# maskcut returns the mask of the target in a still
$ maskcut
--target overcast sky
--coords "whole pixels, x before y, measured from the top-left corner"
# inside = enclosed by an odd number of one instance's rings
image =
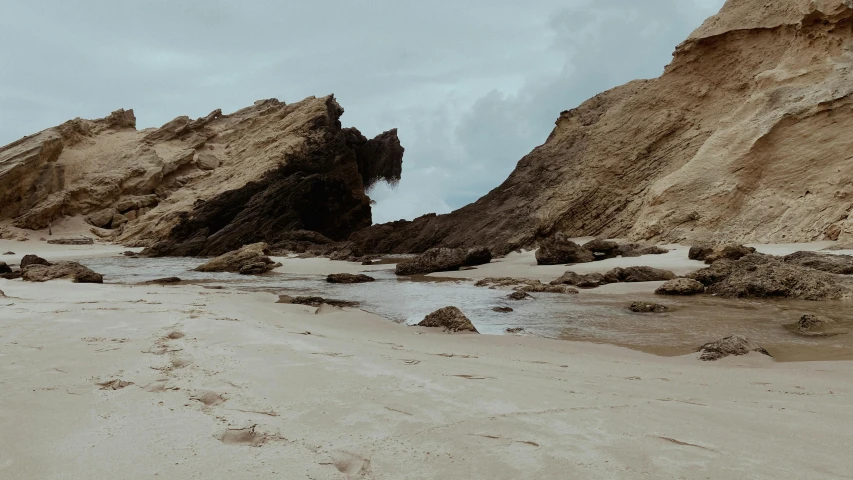
[[[395,126],[406,149],[402,181],[394,189],[381,184],[370,194],[377,201],[373,220],[382,222],[434,212],[443,213],[470,203],[502,182],[522,156],[547,138],[559,113],[606,89],[634,79],[659,76],[677,44],[724,4],[723,0],[433,0],[416,2],[399,0],[231,1],[218,0],[78,1],[4,1],[0,27],[0,145],[75,117],[100,118],[119,108],[134,108],[140,128],[158,126],[179,115],[202,116],[217,108],[230,112],[272,96],[287,102],[334,93],[346,111],[342,121],[370,137]]]

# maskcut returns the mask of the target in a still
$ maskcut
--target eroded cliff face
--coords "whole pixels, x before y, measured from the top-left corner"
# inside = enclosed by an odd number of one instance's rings
[[[560,231],[570,236],[597,235],[655,241],[680,241],[711,238],[755,242],[780,242],[853,239],[853,96],[853,0],[729,0],[718,15],[708,20],[676,49],[673,60],[660,78],[632,82],[594,97],[573,110],[563,112],[547,142],[523,158],[506,181],[477,202],[445,216],[429,215],[412,221],[373,226],[352,237],[367,252],[418,252],[434,246],[458,247],[486,244],[500,253],[534,245],[539,239]]]
[[[371,224],[370,200],[364,192],[376,180],[396,182],[400,177],[403,151],[394,129],[370,141],[353,128],[342,129],[339,119],[344,111],[331,96],[287,104],[271,98],[226,116],[219,109],[202,118],[179,117],[160,128],[136,131],[134,112],[121,110],[102,120],[74,120],[0,148],[0,219],[14,219],[15,226],[37,230],[64,216],[83,215],[102,234],[127,245],[151,247],[149,252],[160,255],[215,255],[259,240],[273,243],[289,230],[312,230],[334,240],[345,240],[350,234]]]

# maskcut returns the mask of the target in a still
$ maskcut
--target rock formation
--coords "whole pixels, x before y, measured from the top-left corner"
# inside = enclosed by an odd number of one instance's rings
[[[198,267],[194,270],[201,272],[229,272],[238,273],[246,275],[254,275],[266,273],[281,265],[271,260],[267,255],[269,253],[268,246],[263,242],[247,245],[237,250],[229,252],[214,258]]]
[[[133,110],[119,110],[100,120],[75,119],[0,148],[0,221],[10,219],[20,228],[39,229],[64,216],[81,215],[97,229],[98,234],[132,246],[149,247],[149,255],[216,255],[262,240],[274,245],[289,230],[310,230],[336,241],[345,240],[352,232],[371,225],[371,206],[365,190],[378,179],[396,183],[400,176],[403,151],[394,129],[369,140],[354,128],[342,128],[339,120],[344,111],[332,96],[286,104],[274,99],[257,102],[252,106],[225,116],[219,109],[200,119],[179,117],[156,129],[137,130]]]
[[[603,93],[562,114],[547,141],[522,159],[507,180],[476,202],[447,215],[432,215],[368,228],[351,237],[368,253],[418,253],[437,246],[462,247],[484,244],[498,255],[533,245],[559,231],[570,237],[593,235],[609,238],[628,237],[656,242],[710,239],[744,242],[781,242],[853,239],[853,157],[853,55],[853,4],[848,0],[729,0],[717,15],[709,19],[676,48],[672,62],[658,79],[634,81]]]
[[[703,284],[695,280],[687,278],[676,278],[668,281],[657,289],[656,289],[655,294],[662,295],[681,295],[685,296],[690,295],[704,294],[705,288]]]
[[[326,280],[328,283],[347,284],[363,283],[374,282],[375,278],[362,274],[356,274],[340,273],[338,274],[331,274],[327,276]]]
[[[28,265],[22,268],[22,277],[24,281],[39,282],[44,282],[52,280],[65,278],[70,279],[75,283],[103,283],[103,276],[76,262],[68,261],[61,261],[53,264],[46,265],[37,263]]]
[[[755,352],[772,357],[768,351],[748,338],[736,335],[733,335],[714,342],[707,343],[698,349],[700,353],[699,359],[705,361],[715,361],[731,355],[738,356],[745,355],[751,352]]]
[[[816,337],[827,337],[848,334],[850,330],[840,326],[833,320],[829,318],[817,315],[807,315],[802,316],[798,322],[790,326],[795,333],[805,336]]]
[[[468,332],[479,333],[475,327],[467,317],[457,308],[452,306],[449,306],[438,310],[428,315],[417,325],[423,327],[444,328],[444,331],[453,332],[466,331]]]

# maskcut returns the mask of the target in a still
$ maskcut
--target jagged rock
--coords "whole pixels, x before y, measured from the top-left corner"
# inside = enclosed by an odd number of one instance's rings
[[[453,332],[466,331],[475,333],[479,333],[469,319],[456,307],[450,306],[438,310],[428,315],[417,325],[423,327],[442,328],[446,331]]]
[[[14,271],[4,262],[0,261],[0,274],[11,273]]]
[[[522,285],[527,285],[541,283],[539,280],[524,278],[502,277],[487,277],[476,282],[474,286],[481,287],[488,287],[493,289],[495,288]]]
[[[707,255],[704,260],[706,264],[712,264],[720,260],[738,260],[743,257],[752,253],[755,253],[756,249],[752,247],[746,247],[742,245],[728,244],[726,245],[718,246],[713,249],[713,252]]]
[[[783,257],[783,261],[790,264],[798,265],[830,273],[850,275],[853,274],[853,256],[847,255],[826,254],[815,252],[809,252],[801,251]]]
[[[87,216],[86,219],[87,223],[99,228],[109,228],[115,215],[118,213],[115,208],[111,207],[99,210]]]
[[[509,294],[508,294],[506,298],[513,301],[520,301],[534,298],[526,292],[522,291],[515,291]]]
[[[544,284],[540,282],[536,282],[516,288],[516,291],[527,293],[548,293],[571,294],[576,294],[580,292],[576,289],[564,285],[556,285]]]
[[[71,245],[90,245],[94,244],[94,240],[90,238],[62,238],[60,239],[52,239],[47,241],[48,244]]]
[[[686,278],[675,278],[677,279],[670,280],[656,290],[655,293],[661,295],[694,295],[703,293],[705,290],[705,286],[701,283],[695,280]]]
[[[833,320],[826,317],[815,315],[803,315],[798,322],[791,326],[794,331],[799,334],[804,336],[825,337],[841,335],[850,333],[848,329],[841,327]]]
[[[247,245],[239,249],[219,256],[196,268],[195,271],[206,272],[235,272],[243,274],[258,274],[265,273],[279,266],[268,257],[268,247],[266,243],[261,242],[256,244]]]
[[[353,274],[342,273],[338,274],[331,274],[327,276],[326,281],[329,283],[350,284],[372,282],[376,280],[374,278],[367,275],[361,274]]]
[[[50,266],[51,264],[46,260],[36,255],[28,254],[23,257],[20,263],[20,267],[22,270],[26,268],[30,265],[41,265]]]
[[[219,167],[220,163],[219,158],[215,155],[209,152],[201,152],[196,154],[195,162],[199,169],[207,171],[213,170]]]
[[[619,244],[615,242],[597,238],[583,245],[584,248],[592,252],[595,256],[595,260],[602,260],[610,258],[616,258],[619,254]]]
[[[571,271],[567,271],[559,278],[551,282],[552,285],[572,285],[581,288],[595,288],[608,283],[605,279],[604,275],[597,273],[586,274],[582,275]]]
[[[521,327],[509,327],[505,329],[506,334],[507,333],[513,334],[524,333],[525,329]]]
[[[510,313],[514,311],[515,310],[509,307],[494,307],[492,310],[498,313]]]
[[[595,260],[595,256],[592,252],[570,240],[564,235],[559,233],[542,241],[539,248],[535,254],[538,265],[555,265],[566,264],[587,263]]]
[[[660,304],[656,303],[642,302],[633,302],[629,308],[630,311],[638,313],[663,313],[669,310],[667,306]]]
[[[490,263],[492,259],[492,253],[487,247],[476,247],[468,249],[463,265],[466,266],[477,266]]]
[[[656,255],[665,254],[670,251],[661,247],[652,245],[653,246],[636,243],[626,243],[624,244],[620,244],[618,249],[617,254],[623,257],[639,257],[645,255]]]
[[[119,213],[115,213],[110,224],[110,228],[117,229],[126,224],[129,220],[127,216]]]
[[[759,254],[750,254],[733,263],[731,272],[725,279],[708,287],[708,293],[723,297],[757,298],[778,297],[811,300],[828,300],[848,297],[851,293],[850,284],[843,277],[798,265],[786,263],[778,257]]]
[[[733,355],[738,356],[745,355],[751,352],[757,352],[772,357],[768,351],[751,340],[742,336],[734,335],[722,339],[717,341],[708,343],[702,346],[698,350],[700,353],[699,359],[703,361],[715,361],[728,356]]]
[[[716,283],[721,282],[731,274],[734,268],[735,262],[730,260],[722,259],[715,262],[708,267],[686,275],[686,277],[696,280],[700,282],[707,287]]]
[[[704,242],[691,246],[688,252],[688,257],[690,260],[703,261],[710,255],[714,252],[714,244],[706,242]]]
[[[572,237],[593,234],[606,238],[627,237],[660,243],[719,238],[726,241],[765,243],[809,242],[822,232],[843,242],[853,240],[853,218],[850,214],[853,174],[848,164],[853,141],[848,133],[853,126],[853,87],[849,73],[853,63],[846,47],[853,45],[853,34],[848,27],[853,14],[849,0],[732,0],[675,48],[672,60],[659,78],[633,81],[600,94],[561,114],[547,141],[522,158],[506,180],[477,201],[447,215],[425,216],[412,221],[374,226],[356,234],[352,240],[365,245],[382,245],[381,253],[403,253],[441,246],[467,247],[482,243],[498,255],[534,246],[538,238],[560,231]],[[631,128],[621,128],[629,118]]]
[[[429,250],[413,259],[403,262],[397,264],[395,270],[396,275],[408,275],[425,274],[434,272],[449,271],[454,271],[462,267],[467,257],[467,251],[460,249],[438,248]]]
[[[604,274],[603,277],[607,283],[614,283],[623,282],[630,283],[647,282],[671,280],[677,277],[673,272],[646,266],[634,266],[632,267],[620,268],[618,267]]]
[[[57,279],[66,278],[70,278],[76,283],[103,283],[103,276],[76,262],[66,261],[61,261],[51,265],[37,264],[29,264],[22,269],[22,277],[24,281],[39,282],[44,282]]]
[[[345,307],[354,307],[358,306],[358,302],[332,299],[327,299],[322,297],[312,296],[300,296],[294,297],[287,295],[279,295],[279,300],[275,303],[306,305],[308,306],[319,307],[324,304],[342,308]]]
[[[166,277],[164,278],[156,279],[148,281],[141,283],[144,285],[165,285],[179,283],[182,281],[179,277]]]

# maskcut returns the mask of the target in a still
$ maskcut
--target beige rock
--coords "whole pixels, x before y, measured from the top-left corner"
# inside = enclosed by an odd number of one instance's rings
[[[247,245],[237,250],[222,255],[212,259],[204,264],[199,266],[194,270],[202,272],[237,272],[243,274],[257,274],[264,273],[275,268],[276,265],[267,255],[269,251],[267,244],[261,242],[255,244]]]
[[[475,333],[479,333],[469,319],[456,307],[450,306],[438,310],[426,316],[417,326],[440,328],[444,328],[445,331],[453,332],[466,331]]]
[[[213,170],[219,167],[220,162],[217,156],[209,152],[202,151],[196,154],[195,159],[196,164],[200,169],[205,170]]]

